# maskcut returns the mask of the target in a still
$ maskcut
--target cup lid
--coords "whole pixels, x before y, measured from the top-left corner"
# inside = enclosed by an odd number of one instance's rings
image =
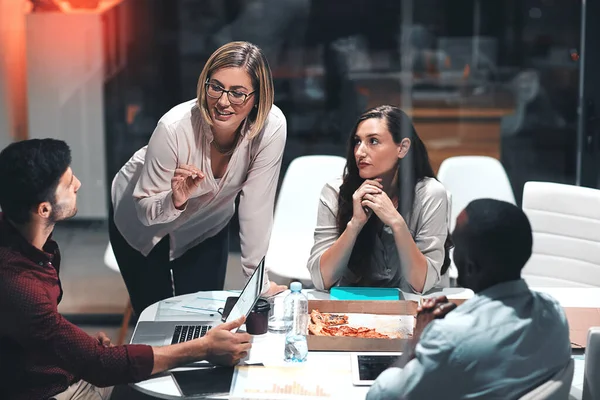
[[[269,311],[270,309],[270,305],[266,299],[259,298],[253,309],[254,312],[258,312]]]

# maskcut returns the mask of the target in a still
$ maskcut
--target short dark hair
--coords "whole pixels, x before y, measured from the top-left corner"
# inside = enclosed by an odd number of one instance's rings
[[[55,203],[56,190],[61,177],[67,170],[71,163],[71,152],[69,147],[64,141],[53,139],[32,139],[12,143],[0,152],[0,206],[6,217],[15,223],[21,224],[29,222],[33,209],[43,202]]]
[[[518,275],[531,256],[533,240],[530,222],[524,212],[518,207],[510,203],[493,199],[479,199],[471,202],[465,209],[466,216],[464,224],[459,222],[453,235],[456,247],[464,247],[470,258],[477,261],[478,265],[499,277]]]

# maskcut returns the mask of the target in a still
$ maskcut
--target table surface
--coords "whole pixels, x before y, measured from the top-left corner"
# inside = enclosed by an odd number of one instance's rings
[[[182,300],[190,299],[199,294],[191,294],[176,297],[154,304],[145,309],[140,316],[139,321],[166,321],[173,320],[192,321],[221,320],[219,315],[212,317],[202,314],[173,310],[169,308]],[[269,334],[253,336],[253,346],[246,362],[251,363],[261,362],[266,366],[283,366],[287,364],[283,361],[284,334]],[[535,288],[531,289],[547,293],[557,299],[563,307],[600,307],[600,288]],[[147,380],[132,385],[135,389],[158,398],[169,399],[178,399],[182,398],[170,374],[166,372]],[[300,365],[309,368],[313,365],[319,365],[335,363],[350,363],[350,354],[345,352],[310,352],[306,362]],[[468,299],[474,294],[471,290],[459,288],[443,288],[423,296],[416,295],[411,293],[402,293],[405,299],[418,301],[420,297],[435,297],[443,294],[452,299]],[[571,398],[582,399],[584,359],[582,356],[575,356],[575,372],[571,390]],[[369,387],[354,387],[350,381],[348,386],[352,386],[350,399],[364,399]],[[329,293],[313,290],[303,290],[309,299],[329,299]],[[281,354],[269,350],[274,348],[282,349]],[[231,291],[233,296],[240,291]],[[286,296],[285,292],[278,296]]]

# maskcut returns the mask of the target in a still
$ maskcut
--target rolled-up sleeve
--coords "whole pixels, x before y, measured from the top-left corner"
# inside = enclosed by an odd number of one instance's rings
[[[433,184],[426,185],[419,189],[424,192],[417,195],[423,200],[421,215],[420,219],[421,223],[418,227],[415,237],[415,242],[422,254],[426,257],[427,263],[427,273],[425,282],[423,292],[427,292],[439,282],[441,277],[441,271],[445,255],[444,245],[448,234],[448,197],[445,189],[438,181],[432,181]]]
[[[171,222],[183,212],[175,208],[172,198],[171,181],[178,163],[176,138],[163,121],[159,122],[153,133],[148,145],[143,168],[133,193],[138,217],[145,226]]]
[[[10,290],[0,297],[0,304],[3,304],[3,323],[7,324],[3,332],[22,346],[40,355],[43,359],[49,360],[79,378],[99,387],[111,386],[139,381],[149,377],[153,368],[154,358],[152,347],[144,345],[132,345],[105,347],[93,338],[59,314],[44,288],[34,279],[25,279],[21,282],[28,290]]]
[[[328,183],[323,187],[319,201],[317,219],[317,223],[314,233],[314,243],[308,260],[307,267],[310,273],[312,281],[316,289],[324,290],[325,288],[320,268],[320,262],[322,254],[333,245],[339,237],[337,226],[337,213],[338,191],[334,187],[337,183]]]
[[[246,180],[243,185],[240,195],[239,212],[241,259],[243,272],[246,277],[250,276],[266,253],[273,224],[274,204],[278,181],[286,139],[287,130],[285,117],[281,114],[281,119],[270,137],[264,138],[266,143],[261,145],[250,167]],[[268,277],[265,277],[265,286],[268,282]]]
[[[377,377],[367,396],[367,400],[428,399],[438,399],[442,393],[444,398],[452,399],[460,397],[461,390],[461,382],[456,373],[460,368],[453,368],[454,347],[441,329],[436,328],[432,322],[424,332],[415,350],[416,357],[406,364],[405,368],[389,368]]]

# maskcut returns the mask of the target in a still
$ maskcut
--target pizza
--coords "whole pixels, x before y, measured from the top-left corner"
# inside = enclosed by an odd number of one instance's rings
[[[319,323],[326,326],[331,326],[342,325],[347,324],[348,320],[348,316],[343,314],[336,314],[322,313],[317,310],[312,310],[311,315],[311,319],[315,324]]]
[[[309,334],[321,336],[340,336],[349,337],[372,338],[390,338],[388,335],[382,334],[371,328],[361,327],[356,328],[346,325],[348,322],[348,316],[341,314],[334,314],[322,313],[317,310],[311,310],[311,322],[308,328]]]
[[[349,326],[340,326],[338,327],[324,327],[321,331],[325,334],[323,335],[332,336],[361,337],[362,338],[389,338],[389,336],[382,334],[378,332],[374,329],[363,327],[356,328]]]

